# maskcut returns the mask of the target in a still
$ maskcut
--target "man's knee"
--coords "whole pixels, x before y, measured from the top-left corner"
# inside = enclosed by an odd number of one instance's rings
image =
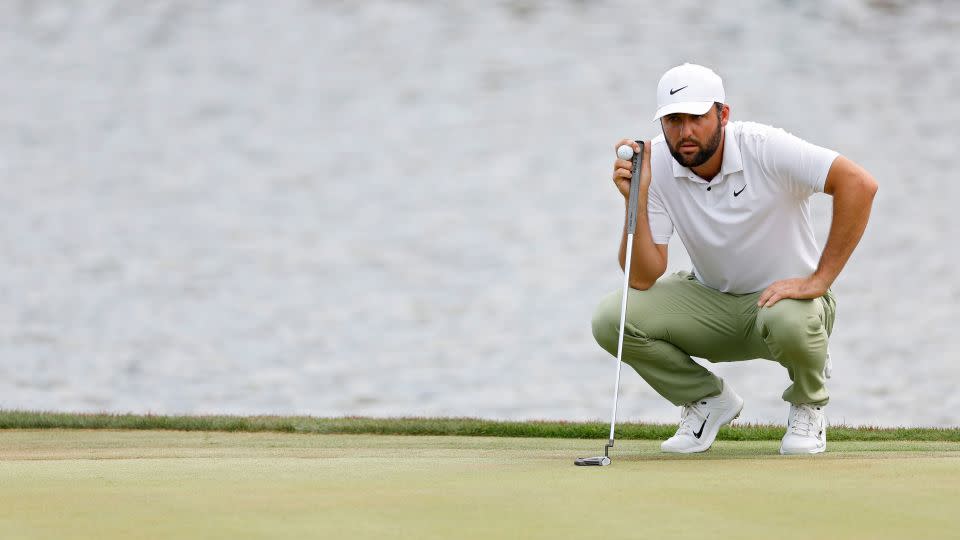
[[[815,345],[824,337],[824,326],[819,314],[811,300],[784,299],[769,307],[760,308],[757,318],[757,329],[764,340],[768,342],[774,341],[784,348],[797,349],[805,349]]]
[[[620,319],[621,294],[617,293],[612,293],[601,300],[594,313],[592,321],[592,330],[595,339],[600,346],[612,354],[616,356],[618,340]]]
[[[622,297],[620,292],[614,292],[602,299],[595,311],[592,321],[593,335],[600,346],[612,354],[616,356],[620,327],[621,301]],[[650,308],[649,303],[645,301],[643,292],[631,290],[629,312],[624,331],[626,339],[637,341],[644,341],[648,339],[648,327],[652,320],[647,314]]]

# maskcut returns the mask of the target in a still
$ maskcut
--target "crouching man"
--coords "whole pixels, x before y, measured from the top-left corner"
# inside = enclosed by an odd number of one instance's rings
[[[660,395],[683,409],[677,433],[660,445],[664,452],[689,453],[709,450],[720,428],[738,416],[744,401],[724,381],[691,359],[691,355],[715,362],[768,359],[784,365],[791,382],[781,397],[790,404],[787,430],[779,450],[783,454],[820,453],[826,449],[826,421],[823,409],[830,399],[824,384],[824,366],[837,303],[830,287],[855,249],[866,227],[877,185],[871,175],[851,160],[775,128],[755,123],[731,121],[722,81],[712,70],[688,63],[666,71],[657,88],[658,107],[655,117],[661,123],[662,135],[643,145],[637,225],[633,241],[629,296],[622,357]],[[618,290],[601,300],[593,319],[593,333],[599,345],[616,356],[622,291]],[[810,218],[809,197],[820,192],[833,196],[833,218],[824,251],[818,253]],[[661,278],[667,267],[667,245],[675,230],[691,258],[693,269]],[[632,162],[617,159],[612,178],[627,204]],[[628,234],[624,227],[619,254],[623,268]],[[615,145],[630,144],[637,153],[641,146],[629,139]]]

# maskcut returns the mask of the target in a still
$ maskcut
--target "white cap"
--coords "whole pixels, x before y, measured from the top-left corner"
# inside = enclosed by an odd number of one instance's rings
[[[663,75],[658,84],[657,91],[657,109],[654,120],[673,113],[682,113],[698,115],[706,113],[715,102],[725,103],[725,94],[721,78],[709,68],[694,64],[685,63],[669,70]]]

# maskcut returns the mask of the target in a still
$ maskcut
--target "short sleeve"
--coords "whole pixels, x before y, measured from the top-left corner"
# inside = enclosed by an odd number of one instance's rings
[[[839,154],[835,151],[815,145],[780,129],[776,129],[765,139],[762,153],[764,165],[774,178],[783,183],[784,187],[797,196],[803,198],[823,191],[827,175],[834,160]]]
[[[668,244],[674,230],[673,224],[665,208],[658,192],[651,188],[648,193],[648,203],[647,207],[648,221],[652,238],[655,244]]]

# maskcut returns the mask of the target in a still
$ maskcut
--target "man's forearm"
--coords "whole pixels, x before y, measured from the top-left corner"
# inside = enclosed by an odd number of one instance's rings
[[[648,196],[646,190],[641,190],[638,194],[637,222],[636,231],[634,232],[629,283],[631,288],[644,290],[650,287],[665,271],[666,263],[652,238],[647,211]],[[628,236],[627,226],[628,220],[625,211],[625,218],[619,253],[619,260],[621,268],[625,268],[626,249]],[[625,210],[627,209],[625,198]]]
[[[823,281],[829,289],[843,268],[862,237],[868,221],[874,196],[877,190],[876,182],[869,176],[860,181],[849,184],[837,189],[833,196],[833,215],[829,235],[818,265],[813,277]]]
[[[757,306],[769,308],[784,298],[809,299],[824,296],[845,265],[864,233],[870,214],[873,200],[878,188],[877,183],[865,170],[843,156],[839,156],[833,161],[824,186],[824,192],[833,196],[833,216],[827,241],[816,270],[811,276],[784,279],[774,282],[761,293]]]

